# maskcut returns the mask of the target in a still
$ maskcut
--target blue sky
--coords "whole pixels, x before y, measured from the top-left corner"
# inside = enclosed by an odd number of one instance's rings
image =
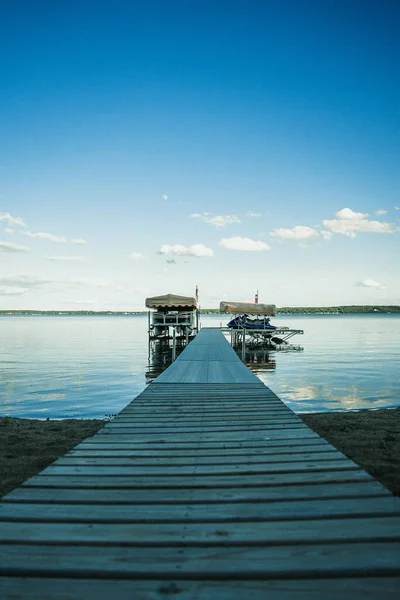
[[[398,59],[400,52],[400,6],[397,1],[341,0],[151,1],[27,1],[2,2],[0,37],[0,308],[124,310],[143,309],[146,296],[167,293],[193,294],[197,283],[202,307],[217,307],[221,300],[252,301],[258,288],[261,302],[280,305],[400,304],[399,252],[400,214],[400,93]]]

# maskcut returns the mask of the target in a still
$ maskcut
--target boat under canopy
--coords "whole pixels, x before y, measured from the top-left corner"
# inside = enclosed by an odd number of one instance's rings
[[[220,302],[220,312],[228,314],[249,314],[253,315],[274,316],[276,315],[276,306],[272,304],[271,305],[263,304],[248,303],[238,302]]]
[[[196,299],[193,297],[188,297],[171,294],[167,294],[165,295],[147,298],[145,303],[148,308],[156,309],[158,311],[194,311],[197,307]]]

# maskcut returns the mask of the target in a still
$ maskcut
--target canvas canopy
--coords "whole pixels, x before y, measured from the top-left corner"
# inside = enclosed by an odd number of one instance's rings
[[[197,308],[196,298],[192,297],[188,297],[171,294],[168,294],[160,296],[146,298],[146,307],[161,310],[193,310]]]
[[[242,314],[272,316],[276,316],[276,307],[277,306],[273,305],[237,302],[220,302],[220,313]]]

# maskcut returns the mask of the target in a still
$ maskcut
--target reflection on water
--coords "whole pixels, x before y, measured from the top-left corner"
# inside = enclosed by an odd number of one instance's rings
[[[107,414],[118,412],[143,390],[145,386],[170,364],[172,353],[170,346],[158,347],[159,352],[148,354],[147,316],[57,317],[5,317],[0,317],[0,414],[36,418],[102,418]],[[400,316],[376,315],[354,316],[282,316],[277,324],[305,330],[301,340],[304,352],[272,351],[261,348],[246,351],[245,362],[256,375],[296,412],[391,407],[400,405],[400,382],[398,365],[400,361]],[[226,321],[225,316],[202,316],[202,326],[218,326]]]
[[[268,371],[276,369],[276,361],[274,357],[275,352],[264,348],[248,348],[248,346],[245,350],[244,360],[243,361],[246,365],[253,373],[262,372]],[[234,349],[239,358],[242,359],[242,350],[238,347],[234,347]]]
[[[156,378],[172,364],[173,360],[173,354],[172,341],[164,338],[157,339],[152,339],[148,346],[148,362],[147,369],[145,373],[146,383],[149,383]],[[176,338],[176,357],[178,357],[185,348],[186,344],[184,338]]]

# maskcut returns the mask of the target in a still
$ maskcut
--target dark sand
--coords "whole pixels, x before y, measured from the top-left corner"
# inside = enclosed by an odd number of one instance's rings
[[[395,409],[367,410],[355,412],[340,412],[299,415],[308,426],[368,472],[390,490],[394,495],[400,495],[400,408]]]
[[[26,480],[42,470],[86,438],[92,436],[106,423],[102,420],[80,420],[76,419],[60,420],[48,420],[24,419],[4,417],[0,419],[0,497],[18,486]]]
[[[396,495],[400,495],[400,408],[393,410],[386,409],[375,411],[365,411],[345,413],[325,413],[300,415],[306,424],[366,470]],[[36,474],[83,440],[97,432],[106,422],[99,420],[47,420],[17,419],[5,417],[0,419],[0,496],[10,491],[32,476]]]

